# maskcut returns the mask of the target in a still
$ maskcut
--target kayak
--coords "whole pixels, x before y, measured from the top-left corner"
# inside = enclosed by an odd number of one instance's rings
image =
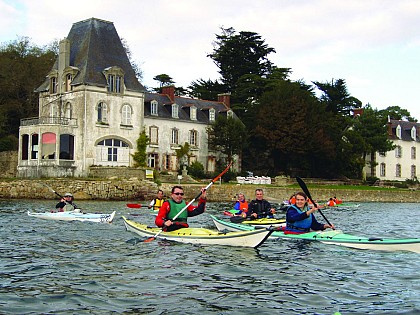
[[[299,234],[286,234],[281,230],[276,230],[271,234],[270,238],[291,239],[297,239],[311,241],[318,241],[323,243],[342,246],[359,249],[379,250],[388,251],[410,251],[420,253],[420,238],[392,239],[371,237],[373,238],[352,235],[344,233],[339,230],[315,231]],[[241,231],[248,231],[256,229],[253,226],[245,224],[237,224],[219,219],[211,215],[211,217],[218,230]]]
[[[246,219],[239,216],[240,217],[231,217],[230,220],[233,223],[239,223],[247,225],[250,225],[256,228],[266,228],[271,227],[273,228],[282,227],[286,225],[286,220],[284,219],[267,218],[255,219]]]
[[[111,214],[97,213],[84,213],[77,210],[76,211],[56,212],[49,212],[37,213],[29,211],[27,212],[29,216],[37,218],[50,220],[69,221],[81,221],[85,222],[106,223],[111,223],[115,217],[116,211],[112,212]]]
[[[184,243],[211,245],[220,245],[257,248],[265,242],[274,230],[266,229],[262,229],[247,231],[238,231],[234,232],[224,231],[219,231],[202,228],[182,228],[177,230],[169,232],[161,232],[156,238]],[[122,216],[127,231],[133,232],[143,237],[153,237],[162,230],[157,227],[151,227],[126,218],[127,217]]]

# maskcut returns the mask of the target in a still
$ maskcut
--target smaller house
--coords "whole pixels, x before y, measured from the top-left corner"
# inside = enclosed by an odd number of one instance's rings
[[[230,94],[220,94],[217,101],[212,101],[175,96],[175,86],[168,86],[162,88],[162,93],[145,93],[144,110],[144,122],[145,128],[150,140],[147,150],[148,158],[148,166],[156,169],[160,171],[176,171],[179,164],[190,164],[197,161],[204,165],[205,170],[211,172],[215,171],[216,162],[219,158],[220,153],[211,151],[208,147],[208,139],[207,128],[216,120],[219,115],[224,115],[237,118],[233,111],[230,108]],[[186,143],[191,147],[186,161],[177,161],[176,150]]]
[[[367,157],[376,162],[374,168],[367,166],[365,168],[367,176],[377,177],[381,180],[400,181],[404,181],[408,179],[417,179],[417,172],[420,166],[420,161],[417,157],[417,152],[420,152],[420,139],[419,137],[420,123],[389,119],[387,125],[389,139],[397,146],[394,150],[383,153],[375,153],[375,157]]]

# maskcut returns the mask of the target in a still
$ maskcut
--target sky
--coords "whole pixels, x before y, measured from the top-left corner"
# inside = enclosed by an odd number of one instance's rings
[[[71,1],[51,0],[0,0],[0,43],[7,43],[21,36],[29,37],[38,46],[46,45],[57,39],[62,39],[68,35],[73,23],[93,17],[113,22],[120,37],[125,39],[132,52],[132,58],[143,71],[143,84],[148,87],[157,87],[159,83],[152,78],[159,74],[167,74],[173,78],[176,86],[187,87],[191,82],[200,79],[220,79],[217,67],[207,55],[212,52],[216,34],[221,34],[221,27],[258,33],[269,47],[274,48],[276,52],[268,56],[275,66],[292,69],[291,80],[304,80],[308,85],[313,81],[328,82],[339,79],[345,79],[349,93],[360,100],[363,105],[369,104],[374,108],[383,109],[389,106],[400,106],[420,121],[420,103],[418,95],[420,91],[420,0],[233,0],[130,0],[120,1],[98,0]]]

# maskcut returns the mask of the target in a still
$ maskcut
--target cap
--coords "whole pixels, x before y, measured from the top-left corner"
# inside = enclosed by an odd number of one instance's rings
[[[65,193],[64,197],[72,197],[74,196],[70,193]]]

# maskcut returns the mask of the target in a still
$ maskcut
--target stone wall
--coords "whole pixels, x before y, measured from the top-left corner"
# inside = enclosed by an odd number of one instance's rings
[[[174,183],[164,183],[160,186],[153,182],[136,178],[129,179],[87,180],[74,179],[24,180],[13,180],[0,182],[0,198],[7,199],[54,199],[59,198],[54,194],[53,190],[62,195],[66,192],[72,192],[77,200],[127,200],[148,201],[154,198],[158,189],[162,189],[168,198]],[[411,202],[416,203],[420,202],[420,191],[393,189],[382,190],[324,189],[310,189],[312,197],[316,200],[325,201],[334,195],[346,202]],[[248,201],[254,198],[256,188],[262,188],[265,194],[265,198],[271,202],[280,203],[299,189],[285,187],[224,184],[215,183],[208,192],[208,201],[215,202],[234,202],[238,193],[244,193]],[[181,184],[186,194],[185,199],[190,200],[196,197],[202,187],[207,186],[208,182],[200,184]]]
[[[3,151],[5,152],[0,152],[0,177],[7,178],[12,178],[16,177],[17,172],[18,158],[18,152],[16,151]]]

